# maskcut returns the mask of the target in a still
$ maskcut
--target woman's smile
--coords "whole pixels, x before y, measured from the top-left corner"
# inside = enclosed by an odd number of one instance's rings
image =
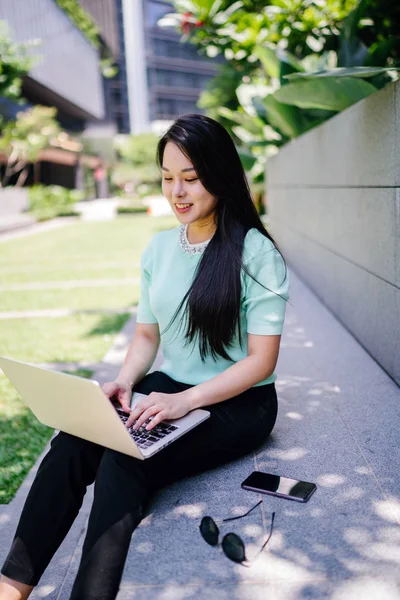
[[[175,207],[178,213],[180,213],[180,214],[188,212],[193,205],[194,204],[188,203],[175,203]]]

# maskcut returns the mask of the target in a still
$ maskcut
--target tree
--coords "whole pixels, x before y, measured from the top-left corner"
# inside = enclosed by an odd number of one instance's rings
[[[7,98],[14,101],[20,101],[22,80],[32,67],[34,60],[28,53],[28,49],[39,42],[20,43],[16,43],[11,40],[9,29],[5,21],[0,21],[0,96]]]
[[[56,114],[56,108],[36,105],[32,108],[17,113],[16,120],[9,121],[4,125],[0,141],[0,150],[6,154],[7,160],[3,177],[0,183],[0,187],[5,187],[13,175],[19,174],[16,185],[22,187],[29,173],[29,164],[37,161],[42,150],[48,147],[53,143],[58,146],[57,141],[62,134],[60,127],[55,118]]]
[[[212,0],[174,0],[176,13],[167,15],[158,23],[162,26],[179,28],[183,42],[189,41],[210,57],[221,54],[242,77],[231,78],[232,88],[229,94],[229,79],[223,78],[224,87],[221,91],[221,72],[200,98],[199,106],[205,107],[210,114],[225,124],[230,120],[231,125],[227,127],[233,134],[244,165],[253,183],[262,183],[267,158],[290,139],[298,136],[328,119],[333,115],[373,93],[397,78],[396,69],[400,64],[400,48],[396,34],[400,12],[396,3],[385,0],[385,11],[377,0]],[[222,91],[224,97],[230,99],[231,107],[221,103]],[[238,107],[231,109],[235,94],[238,100]]]
[[[160,26],[177,26],[183,35],[182,41],[189,40],[210,57],[222,53],[227,60],[238,67],[249,60],[257,69],[257,61],[252,58],[255,45],[276,45],[300,58],[322,50],[326,42],[339,33],[337,27],[357,5],[357,0],[200,0],[173,0],[177,12],[160,20]]]
[[[156,190],[159,194],[161,178],[159,170],[155,162],[158,137],[153,133],[145,133],[136,135],[120,135],[115,138],[114,146],[122,160],[119,164],[117,171],[118,173],[114,179],[115,183],[119,186],[124,177],[128,177],[132,183],[136,193],[140,194],[142,190],[146,190],[152,193]]]

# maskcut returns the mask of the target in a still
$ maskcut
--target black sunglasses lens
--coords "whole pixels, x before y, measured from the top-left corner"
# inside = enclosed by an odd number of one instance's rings
[[[217,545],[219,536],[219,530],[214,520],[210,516],[206,516],[202,518],[200,526],[200,531],[203,538],[207,543],[213,546]]]
[[[245,551],[245,547],[243,542],[240,537],[233,533],[229,533],[224,536],[222,543],[222,548],[226,556],[230,559],[236,562],[241,563],[246,560]]]

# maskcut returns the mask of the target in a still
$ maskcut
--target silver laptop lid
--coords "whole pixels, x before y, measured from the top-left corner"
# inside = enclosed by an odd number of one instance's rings
[[[144,459],[143,454],[134,442],[126,428],[121,421],[112,404],[102,390],[98,382],[76,376],[48,370],[32,365],[0,356],[0,367],[13,384],[25,402],[40,421],[49,426],[83,438],[98,444],[104,439],[108,442],[103,444],[110,448],[140,459]]]

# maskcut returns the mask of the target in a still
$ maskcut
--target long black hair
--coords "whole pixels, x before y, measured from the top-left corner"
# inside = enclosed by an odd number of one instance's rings
[[[242,334],[240,324],[241,274],[242,269],[255,280],[242,261],[245,236],[250,229],[254,228],[270,240],[279,252],[279,248],[264,226],[256,210],[240,159],[232,139],[223,126],[215,120],[200,114],[188,114],[177,119],[160,139],[157,148],[157,164],[161,169],[165,147],[168,142],[174,143],[191,162],[203,186],[217,201],[215,216],[216,230],[199,261],[193,282],[178,307],[165,331],[170,328],[187,301],[187,310],[185,310],[186,336],[187,344],[198,338],[202,362],[210,354],[215,361],[218,356],[231,360],[226,350],[231,344],[234,337],[237,332],[242,346]],[[287,270],[285,261],[285,279]]]

